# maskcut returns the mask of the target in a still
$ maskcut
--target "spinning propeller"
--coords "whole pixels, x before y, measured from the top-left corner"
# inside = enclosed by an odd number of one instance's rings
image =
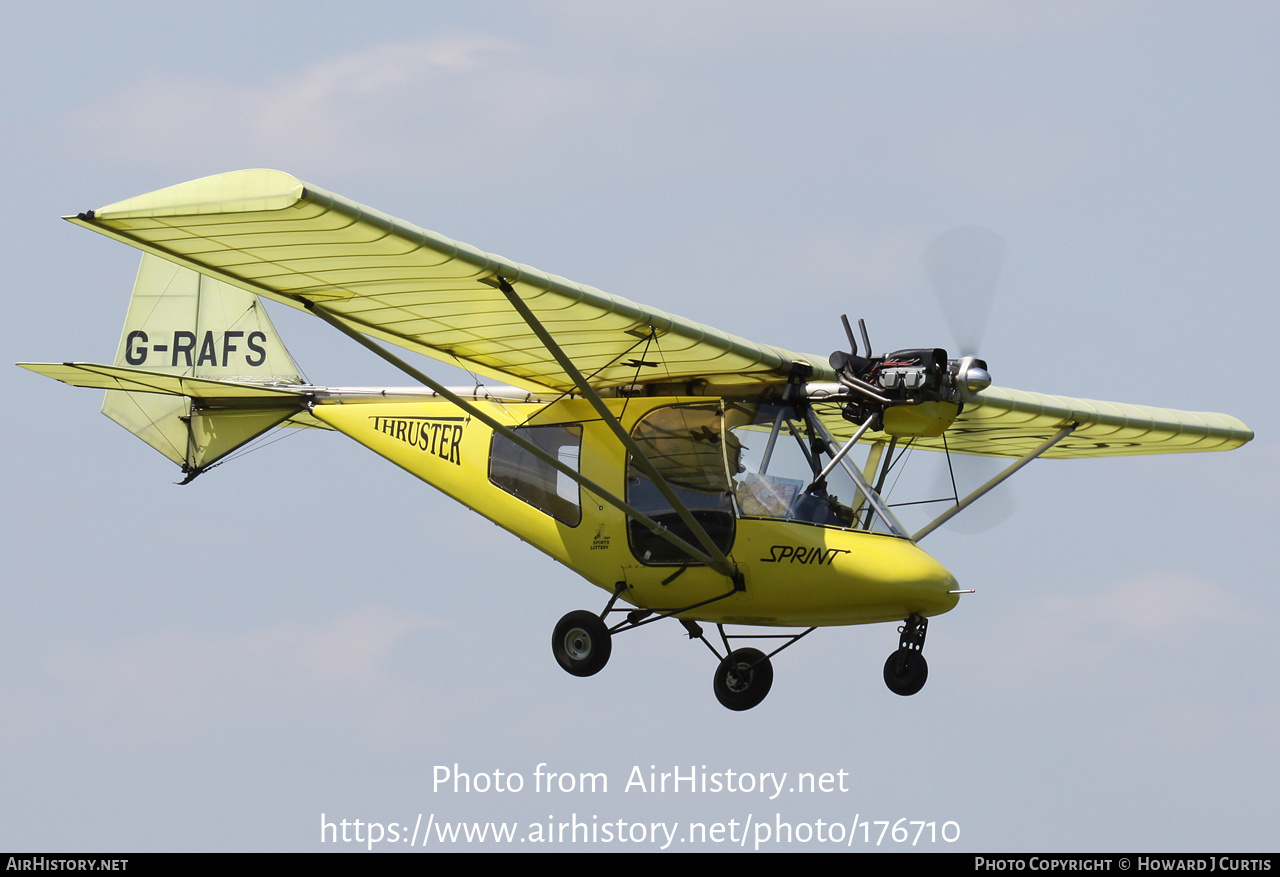
[[[988,322],[1006,248],[1005,242],[992,231],[978,226],[961,226],[943,232],[928,245],[921,256],[940,308],[959,347],[960,357],[977,356]]]
[[[925,410],[929,403],[951,403],[962,407],[992,383],[986,362],[977,356],[997,289],[1006,244],[996,233],[978,226],[962,226],[945,231],[931,242],[921,257],[941,310],[958,345],[958,356],[950,359],[941,348],[900,350],[879,356],[873,354],[864,321],[858,320],[864,351],[859,355],[858,343],[847,317],[841,316],[850,352],[836,351],[829,359],[851,400],[844,408],[844,418],[860,424],[873,417],[872,426],[899,435],[941,435],[952,420],[903,417],[906,405]],[[982,484],[1000,461],[967,455],[949,455],[949,469],[942,470],[935,495],[947,496],[962,483]],[[982,513],[963,516],[962,528],[988,529],[1011,515],[1014,507],[1006,495],[1000,501],[984,500]]]
[[[968,376],[961,384],[969,393],[978,392],[991,384],[985,361],[977,358],[991,313],[1006,249],[1005,241],[991,230],[978,226],[961,226],[944,231],[927,246],[921,258],[940,309],[957,343],[960,356],[959,374]],[[1017,506],[1007,484],[945,525],[960,533],[975,534],[992,529],[1012,515]],[[987,457],[959,454],[950,457],[950,471],[940,471],[934,483],[944,495],[953,489],[952,476],[962,496],[967,488],[982,484],[1003,467],[1003,461]],[[977,368],[985,375],[985,383],[976,387],[981,381]]]

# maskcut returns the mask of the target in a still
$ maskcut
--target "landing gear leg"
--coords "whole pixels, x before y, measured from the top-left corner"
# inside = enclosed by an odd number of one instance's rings
[[[771,658],[812,632],[816,628],[810,628],[799,634],[791,635],[787,634],[729,635],[722,624],[716,624],[726,653],[724,657],[704,636],[701,626],[691,620],[679,619],[691,639],[700,639],[719,660],[713,679],[714,692],[718,701],[728,709],[736,711],[748,710],[762,702],[771,689],[773,678]],[[731,638],[782,639],[787,642],[767,654],[755,648],[733,648],[730,643]]]
[[[922,653],[927,629],[927,619],[914,612],[899,630],[900,634],[899,648],[889,656],[884,667],[884,679],[887,686],[893,693],[903,696],[916,694],[926,684],[928,673],[928,665]]]

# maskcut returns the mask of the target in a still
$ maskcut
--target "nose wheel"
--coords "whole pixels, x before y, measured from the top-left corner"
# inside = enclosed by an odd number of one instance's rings
[[[893,693],[903,696],[910,696],[921,690],[927,680],[928,672],[927,662],[920,652],[898,650],[889,656],[884,667],[884,679],[887,686]]]
[[[903,696],[913,695],[922,689],[928,678],[928,665],[922,653],[927,627],[927,619],[917,614],[912,614],[900,630],[900,647],[888,657],[884,666],[884,680],[888,688],[894,693]]]

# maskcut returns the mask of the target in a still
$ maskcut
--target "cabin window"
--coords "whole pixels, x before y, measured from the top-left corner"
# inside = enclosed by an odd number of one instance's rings
[[[577,526],[581,520],[580,492],[578,483],[549,464],[495,431],[492,438],[488,476],[493,484],[568,526]],[[582,428],[579,424],[517,427],[513,431],[575,471],[579,471]]]
[[[721,409],[718,404],[670,406],[650,412],[635,427],[632,436],[653,466],[722,552],[728,553],[733,543],[735,527],[732,493]],[[643,468],[630,458],[627,469],[627,502],[694,547],[700,547],[697,539]],[[694,563],[692,557],[634,520],[629,520],[629,537],[633,554],[644,563],[657,565]]]

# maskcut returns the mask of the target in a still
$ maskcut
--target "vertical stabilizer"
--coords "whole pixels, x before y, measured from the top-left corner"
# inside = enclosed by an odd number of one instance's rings
[[[211,379],[278,384],[301,384],[298,368],[279,337],[260,299],[254,294],[151,255],[143,255],[114,364],[156,372]],[[240,402],[225,405],[178,396],[111,390],[106,393],[102,412],[182,467],[190,477],[297,412],[295,407],[259,407]]]

